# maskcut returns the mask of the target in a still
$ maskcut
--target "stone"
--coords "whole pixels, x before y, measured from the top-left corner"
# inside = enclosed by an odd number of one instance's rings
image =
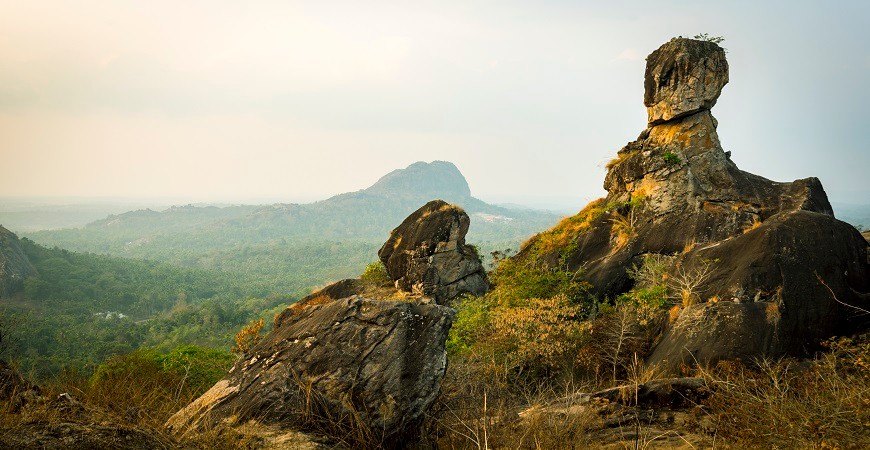
[[[833,335],[847,335],[870,327],[870,319],[860,311],[870,310],[870,263],[867,243],[854,227],[836,219],[821,183],[816,177],[780,183],[741,170],[721,146],[711,109],[728,77],[724,53],[716,44],[676,38],[652,53],[648,59],[645,103],[650,109],[650,124],[637,139],[623,147],[608,167],[604,182],[607,197],[589,206],[575,222],[589,225],[553,234],[565,234],[570,246],[538,245],[546,233],[530,240],[517,255],[518,260],[576,271],[580,270],[599,298],[615,298],[634,287],[628,269],[641,263],[646,255],[661,255],[671,260],[668,277],[694,277],[686,299],[673,299],[682,308],[673,324],[663,329],[646,361],[676,372],[682,366],[736,358],[750,360],[758,357],[803,356],[819,348],[819,342]]]
[[[441,305],[365,299],[359,295],[319,305],[312,305],[295,312],[286,313],[273,330],[233,366],[228,375],[195,401],[171,417],[166,424],[173,433],[184,435],[218,425],[236,425],[253,420],[266,426],[278,426],[282,429],[318,429],[324,421],[348,432],[360,426],[371,431],[385,448],[414,437],[423,418],[437,396],[447,363],[445,344],[455,311]]]
[[[655,125],[712,108],[728,80],[728,66],[724,49],[712,42],[682,38],[674,38],[648,56],[644,84],[645,90],[644,103],[647,108],[649,125]]]
[[[444,304],[464,293],[482,296],[488,289],[485,271],[475,248],[464,243],[470,222],[468,215],[460,208],[440,200],[433,200],[409,215],[392,233],[377,254],[397,288],[409,292],[430,296],[439,304]]]
[[[22,290],[24,286],[24,281],[26,278],[38,275],[37,271],[29,260],[21,247],[20,242],[17,236],[6,228],[0,226],[0,298],[8,297]]]

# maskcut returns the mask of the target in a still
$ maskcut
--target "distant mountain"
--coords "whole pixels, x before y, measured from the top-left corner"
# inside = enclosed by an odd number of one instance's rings
[[[466,179],[453,163],[441,161],[419,162],[387,174],[370,187],[309,204],[246,205],[222,207],[208,206],[174,206],[163,211],[139,210],[110,216],[76,229],[53,230],[28,233],[28,237],[41,244],[73,250],[166,261],[190,267],[219,268],[232,271],[247,270],[296,270],[284,261],[269,261],[269,254],[286,255],[298,246],[305,246],[305,252],[313,252],[318,245],[337,246],[354,244],[375,249],[387,239],[391,230],[412,212],[430,200],[440,199],[459,205],[467,211],[472,221],[467,241],[480,247],[484,252],[518,246],[520,242],[556,223],[560,217],[555,213],[524,209],[514,209],[491,205],[472,196]],[[331,274],[357,275],[358,266],[343,272],[332,270]],[[245,252],[260,255],[257,265],[244,257]]]
[[[870,205],[866,204],[862,205],[832,202],[832,207],[837,218],[853,225],[861,229],[870,229]]]
[[[372,186],[364,190],[366,194],[391,198],[411,198],[417,200],[424,198],[440,198],[449,202],[456,202],[471,198],[471,193],[467,181],[455,165],[449,162],[441,161],[434,161],[430,163],[420,162],[414,163],[404,169],[398,169],[391,172],[381,178]]]

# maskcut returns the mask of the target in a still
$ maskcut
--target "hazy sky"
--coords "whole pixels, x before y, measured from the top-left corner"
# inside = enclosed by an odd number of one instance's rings
[[[496,201],[558,201],[581,204],[603,193],[604,163],[646,126],[642,101],[644,56],[675,35],[724,35],[732,77],[714,110],[723,144],[740,168],[780,181],[818,175],[833,201],[870,203],[868,135],[870,91],[870,1],[781,1],[652,2],[372,1],[126,1],[0,0],[0,196],[59,196],[173,197],[193,201],[221,201],[314,199],[365,187],[387,172],[419,160],[450,160],[464,172],[475,196]]]

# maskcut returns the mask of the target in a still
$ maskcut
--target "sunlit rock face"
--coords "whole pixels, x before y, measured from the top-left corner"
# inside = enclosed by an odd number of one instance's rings
[[[675,323],[667,327],[651,354],[649,362],[675,367],[687,363],[788,354],[801,355],[813,350],[821,339],[867,327],[869,319],[847,304],[867,309],[870,284],[866,242],[854,228],[836,219],[821,183],[816,177],[787,182],[777,182],[740,170],[721,145],[711,110],[729,77],[724,50],[714,43],[680,38],[666,43],[647,57],[644,100],[649,114],[648,126],[635,141],[629,142],[608,165],[604,186],[608,194],[574,221],[585,224],[560,234],[563,243],[555,249],[545,233],[531,240],[520,252],[517,259],[580,271],[601,298],[614,298],[634,285],[626,270],[641,263],[646,255],[662,255],[672,260],[671,275],[703,272]]]
[[[715,43],[683,38],[676,38],[663,45],[647,57],[644,104],[647,108],[649,125],[655,125],[704,110],[709,110],[714,106],[723,88],[728,82],[728,65],[724,50]]]

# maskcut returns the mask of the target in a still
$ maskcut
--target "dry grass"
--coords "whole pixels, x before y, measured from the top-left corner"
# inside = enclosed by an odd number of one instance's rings
[[[743,228],[743,233],[745,234],[759,227],[762,223],[762,221],[757,217],[753,217],[753,219],[752,223]]]
[[[635,233],[634,222],[632,214],[625,215],[617,213],[614,213],[611,219],[611,235],[613,242],[612,251],[617,251],[624,247],[631,239]]]
[[[849,339],[841,339],[827,343],[834,351],[821,355],[811,362],[761,360],[752,367],[734,363],[724,363],[701,373],[716,390],[707,403],[719,435],[723,437],[726,444],[739,448],[782,448],[857,449],[870,448],[870,344],[866,339],[860,342]]]
[[[535,245],[538,253],[545,254],[557,251],[569,244],[574,237],[581,233],[590,229],[593,223],[605,213],[604,203],[605,199],[601,198],[591,202],[586,206],[576,215],[566,218],[561,221],[554,227],[537,235],[524,243],[520,248],[525,248],[530,245]]]
[[[638,153],[637,151],[631,151],[627,152],[623,152],[617,153],[617,156],[609,161],[605,166],[606,170],[610,171],[615,167],[630,157]]]

